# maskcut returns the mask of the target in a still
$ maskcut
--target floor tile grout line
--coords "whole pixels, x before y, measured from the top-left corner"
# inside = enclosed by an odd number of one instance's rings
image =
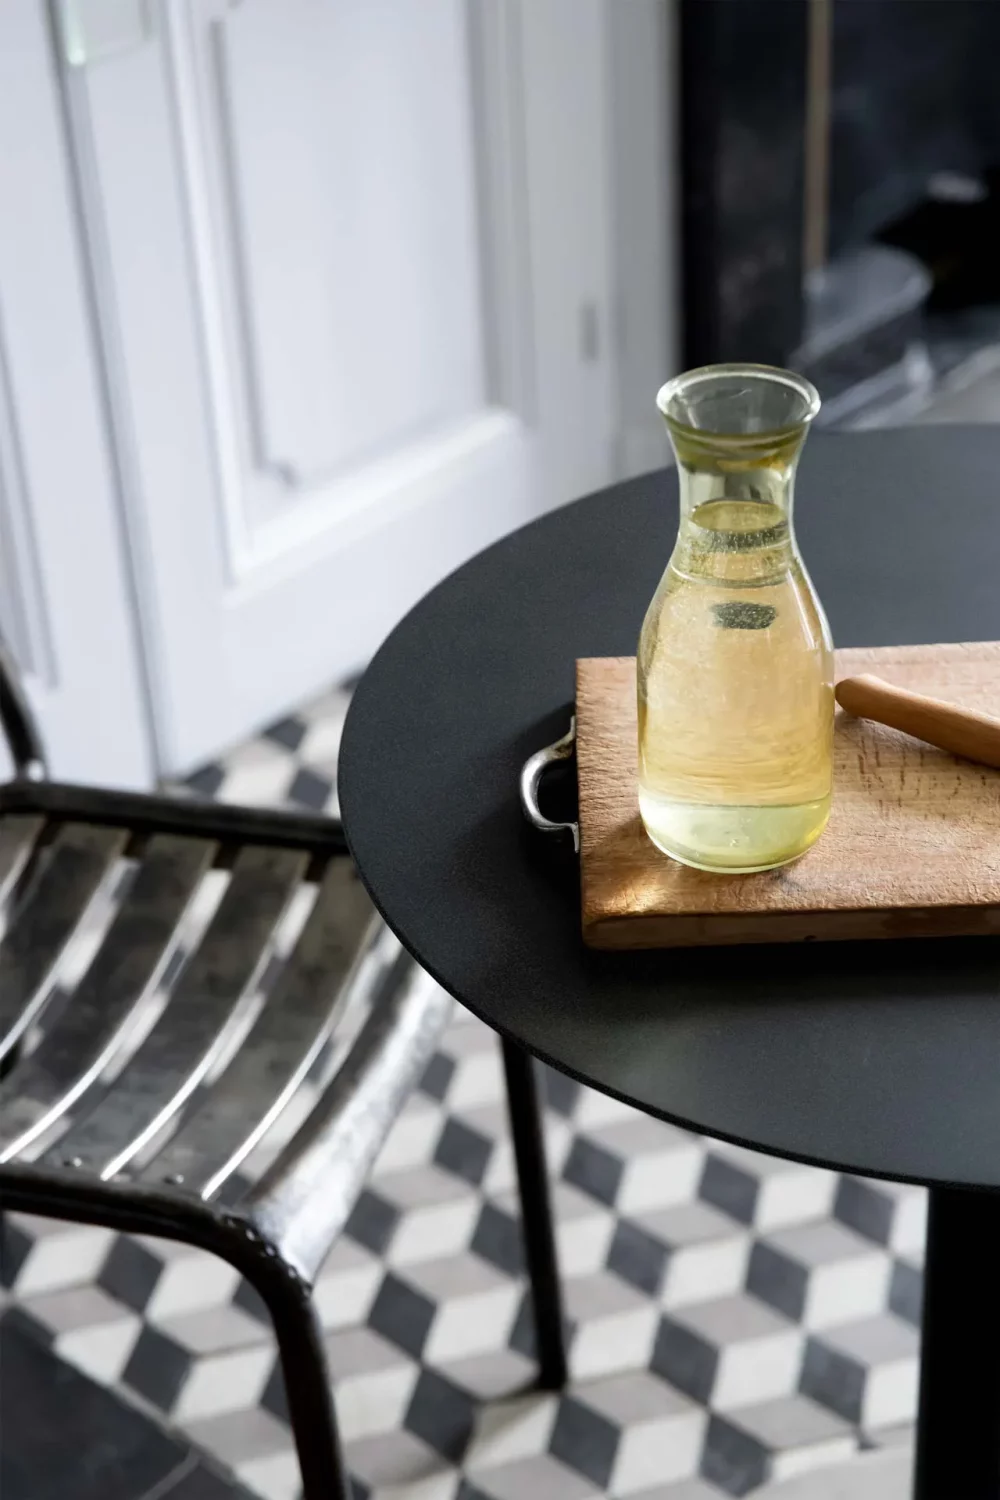
[[[198,1467],[200,1462],[200,1458],[197,1452],[192,1450],[181,1461],[176,1468],[156,1482],[150,1489],[140,1496],[135,1500],[169,1500],[170,1491]]]

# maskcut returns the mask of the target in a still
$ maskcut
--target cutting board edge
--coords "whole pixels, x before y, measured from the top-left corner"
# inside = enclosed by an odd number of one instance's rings
[[[962,906],[855,908],[801,912],[754,912],[741,914],[675,915],[661,913],[629,917],[601,916],[582,920],[584,945],[598,951],[628,951],[794,943],[1000,936],[1000,905],[977,904]]]

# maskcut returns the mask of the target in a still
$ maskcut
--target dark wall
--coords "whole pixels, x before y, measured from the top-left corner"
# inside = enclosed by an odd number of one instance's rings
[[[834,0],[830,246],[831,254],[864,241],[922,200],[929,175],[944,170],[976,173],[1000,162],[1000,3],[996,0]]]
[[[688,366],[718,360],[755,359],[784,364],[801,340],[804,153],[809,0],[679,0],[684,358]],[[1000,0],[833,0],[829,251],[832,255],[868,240],[922,201],[930,175],[941,170],[975,173],[1000,165]]]
[[[745,359],[784,364],[801,336],[803,137],[806,77],[807,0],[680,0],[681,176],[684,354],[687,365]]]

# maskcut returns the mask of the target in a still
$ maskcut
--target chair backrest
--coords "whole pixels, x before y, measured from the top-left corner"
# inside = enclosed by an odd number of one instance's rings
[[[18,778],[34,780],[44,779],[46,772],[44,752],[40,735],[9,648],[0,636],[0,731],[9,748]]]

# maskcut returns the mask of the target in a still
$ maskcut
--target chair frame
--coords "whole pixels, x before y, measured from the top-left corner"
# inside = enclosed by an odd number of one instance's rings
[[[450,1002],[377,923],[370,944],[391,943],[392,960],[383,964],[370,1013],[347,1056],[300,1128],[259,1180],[235,1204],[206,1198],[182,1185],[131,1180],[126,1172],[107,1180],[69,1160],[61,1165],[12,1159],[0,1165],[0,1207],[19,1211],[180,1241],[217,1255],[235,1267],[259,1292],[272,1318],[306,1500],[348,1500],[352,1492],[345,1469],[332,1392],[312,1290],[323,1261],[352,1209],[378,1147],[412,1089],[447,1019]],[[0,641],[0,723],[14,756],[16,777],[0,790],[0,816],[37,813],[63,822],[114,823],[136,833],[164,832],[347,856],[346,842],[339,822],[325,818],[66,785],[45,781],[42,742],[8,656]],[[509,1115],[520,1191],[526,1263],[535,1321],[539,1384],[552,1390],[566,1383],[566,1362],[557,1261],[535,1063],[525,1051],[505,1038],[502,1045]]]

